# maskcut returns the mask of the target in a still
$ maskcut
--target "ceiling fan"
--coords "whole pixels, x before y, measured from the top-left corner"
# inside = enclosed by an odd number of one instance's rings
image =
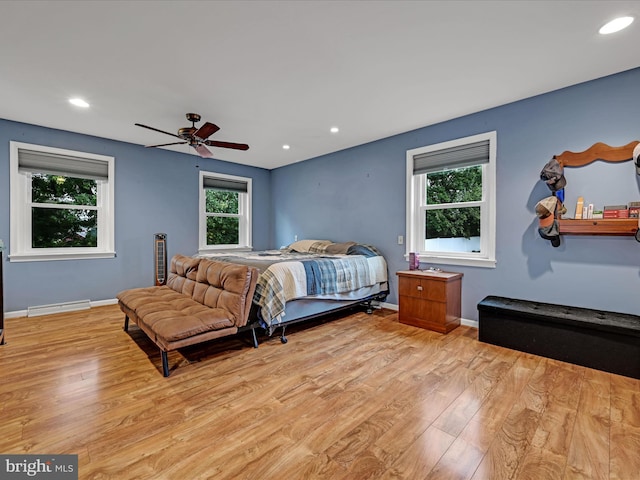
[[[192,122],[192,127],[179,128],[178,135],[145,125],[137,123],[135,125],[169,135],[180,139],[183,141],[153,145],[146,145],[147,148],[161,147],[165,146],[183,144],[188,144],[196,150],[201,157],[212,158],[214,154],[206,147],[209,146],[242,150],[248,150],[249,146],[245,144],[212,140],[207,139],[221,128],[209,122],[205,122],[202,126],[196,128],[195,123],[200,121],[201,115],[194,113],[187,113],[186,117],[188,121]]]

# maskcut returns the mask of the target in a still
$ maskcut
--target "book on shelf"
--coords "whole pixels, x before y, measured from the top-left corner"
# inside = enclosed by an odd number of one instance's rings
[[[603,209],[604,211],[611,210],[624,210],[628,209],[627,205],[605,205]]]
[[[629,218],[629,210],[627,205],[606,205],[603,209],[603,218],[607,219],[608,218],[616,219],[617,218]]]
[[[603,217],[604,219],[611,218],[615,219],[618,218],[629,218],[629,211],[626,209],[622,210],[607,210],[603,211]]]

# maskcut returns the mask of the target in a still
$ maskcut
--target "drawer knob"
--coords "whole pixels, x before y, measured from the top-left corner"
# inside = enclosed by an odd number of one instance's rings
[[[417,290],[420,291],[424,290],[423,289],[423,287],[421,286],[417,286]]]

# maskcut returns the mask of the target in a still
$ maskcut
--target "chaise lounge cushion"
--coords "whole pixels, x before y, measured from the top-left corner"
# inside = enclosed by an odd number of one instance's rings
[[[130,307],[134,309],[137,317],[139,326],[146,331],[151,330],[155,336],[154,340],[159,339],[166,343],[173,342],[209,331],[233,327],[236,315],[225,309],[208,307],[183,294],[177,292],[166,286],[158,288],[151,287],[131,290],[120,299]]]

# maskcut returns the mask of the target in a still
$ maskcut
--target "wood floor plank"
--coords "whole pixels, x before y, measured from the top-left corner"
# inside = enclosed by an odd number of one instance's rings
[[[581,387],[579,408],[577,414],[567,460],[567,467],[565,471],[565,479],[587,479],[596,480],[609,478],[610,446],[610,416],[611,410],[610,375],[585,368],[584,380]]]
[[[396,311],[355,312],[287,328],[288,343],[282,345],[278,337],[261,336],[259,349],[252,348],[248,335],[229,337],[169,353],[170,377],[163,377],[158,348],[134,325],[124,333],[123,316],[117,305],[31,318],[11,318],[6,321],[7,344],[0,347],[0,451],[4,453],[77,453],[80,480],[116,479],[310,479],[353,480],[376,479],[536,480],[581,479],[640,480],[640,381],[477,342],[477,330],[463,325],[446,335],[398,323]]]
[[[617,480],[640,480],[640,428],[624,425],[623,423],[613,422],[611,428],[611,434],[610,467],[609,478]]]
[[[448,434],[437,428],[431,426],[419,436],[391,466],[386,472],[382,479],[403,478],[401,479],[425,478],[449,448],[455,440],[454,436]]]

